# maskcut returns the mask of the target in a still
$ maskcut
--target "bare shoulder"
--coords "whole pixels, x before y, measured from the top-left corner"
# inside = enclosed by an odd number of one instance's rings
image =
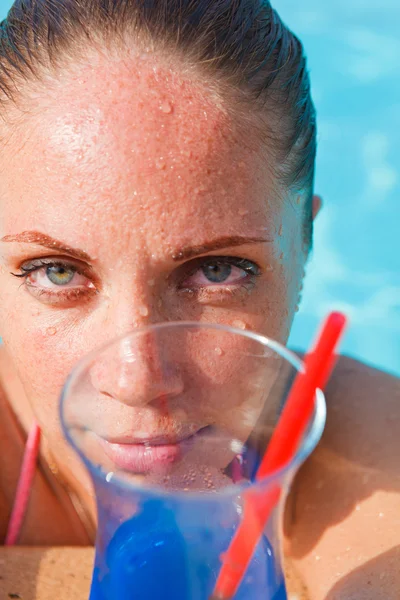
[[[400,501],[400,379],[395,376],[347,357],[341,357],[338,361],[334,373],[326,390],[327,408],[327,425],[320,444],[297,476],[288,505],[287,533],[289,551],[299,572],[309,588],[311,600],[333,600],[345,598],[394,600],[400,598],[400,573],[398,566],[400,555],[400,521],[398,516]]]
[[[400,378],[395,375],[366,364],[348,356],[340,356],[338,360],[330,381],[328,387],[327,393],[336,397],[338,392],[345,395],[349,392],[358,396],[358,390],[363,391],[369,398],[373,392],[373,395],[380,394],[390,391],[398,395],[400,391]]]
[[[350,460],[354,459],[359,463],[387,471],[391,465],[399,464],[395,457],[400,455],[400,379],[394,375],[375,368],[348,357],[343,356],[339,359],[326,391],[328,418],[321,446],[341,455]]]

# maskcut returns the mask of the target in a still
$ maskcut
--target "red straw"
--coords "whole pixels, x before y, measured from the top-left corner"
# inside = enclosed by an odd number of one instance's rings
[[[335,350],[346,326],[346,317],[340,313],[333,311],[326,320],[312,352],[307,355],[304,362],[305,370],[297,375],[290,392],[280,419],[275,429],[268,447],[255,478],[261,480],[287,465],[293,459],[310,422],[315,406],[315,394],[317,388],[323,389],[326,384],[335,363]],[[281,492],[281,486],[277,483],[265,493],[247,492],[243,518],[230,545],[222,560],[223,564],[211,599],[227,600],[235,595],[260,540],[271,512],[278,502]]]

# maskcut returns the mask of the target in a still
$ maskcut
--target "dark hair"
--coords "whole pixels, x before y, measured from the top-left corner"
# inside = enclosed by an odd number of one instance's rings
[[[312,236],[311,201],[316,150],[316,132],[315,111],[310,92],[310,83],[301,42],[285,25],[267,0],[16,0],[5,19],[0,25],[0,101],[3,105],[22,97],[21,86],[25,81],[39,80],[44,71],[60,65],[65,57],[74,58],[79,51],[87,52],[87,42],[113,43],[130,39],[149,42],[162,49],[177,52],[187,61],[209,73],[223,86],[236,94],[254,116],[267,115],[261,133],[274,141],[273,148],[284,182],[290,187],[308,194],[305,210],[306,236],[310,244]],[[271,116],[277,131],[271,129]]]

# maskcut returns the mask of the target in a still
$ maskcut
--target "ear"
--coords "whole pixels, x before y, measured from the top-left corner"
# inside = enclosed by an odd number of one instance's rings
[[[322,208],[322,198],[318,195],[314,195],[312,201],[312,217],[314,221]]]

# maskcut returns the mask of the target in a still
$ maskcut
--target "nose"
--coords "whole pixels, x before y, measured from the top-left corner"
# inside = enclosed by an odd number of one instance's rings
[[[159,404],[166,409],[167,401],[181,394],[184,388],[182,375],[178,364],[171,359],[173,355],[172,348],[173,341],[172,334],[159,333],[156,328],[132,333],[111,346],[98,356],[91,368],[91,382],[96,391],[112,398],[126,405],[134,407],[143,407],[151,404],[155,405]]]

